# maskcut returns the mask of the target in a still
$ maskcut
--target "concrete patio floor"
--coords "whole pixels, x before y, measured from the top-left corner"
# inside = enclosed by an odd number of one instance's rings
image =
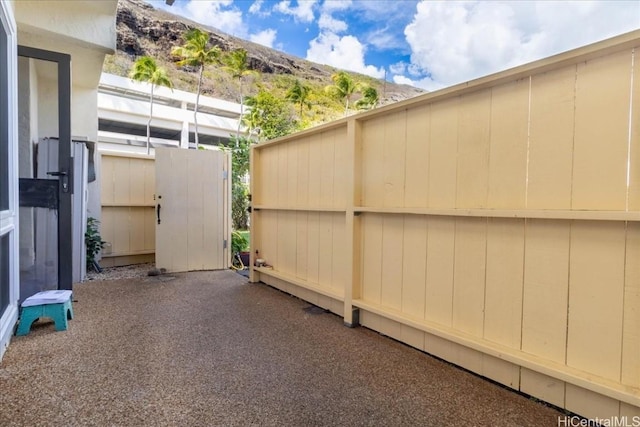
[[[0,365],[0,426],[231,426],[236,425],[299,426],[557,426],[560,412],[443,362],[365,328],[344,328],[341,318],[328,313],[314,314],[309,304],[262,284],[249,284],[245,278],[230,271],[196,272],[148,278],[83,283],[75,286],[74,318],[65,332],[55,332],[52,322],[37,322],[26,337],[14,337]]]

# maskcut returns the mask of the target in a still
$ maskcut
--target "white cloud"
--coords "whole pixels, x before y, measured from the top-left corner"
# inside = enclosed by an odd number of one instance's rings
[[[436,85],[444,86],[468,80],[577,47],[640,27],[640,2],[615,1],[587,2],[546,1],[542,2],[490,2],[474,1],[460,2],[424,1],[418,4],[413,20],[405,29],[406,39],[411,48],[411,64],[430,77],[414,81],[420,87]]]
[[[255,0],[255,2],[249,7],[248,12],[252,14],[264,15],[268,14],[262,10],[262,6],[264,2],[264,0]]]
[[[175,9],[169,11],[180,14],[190,19],[199,23],[217,28],[224,32],[242,37],[246,35],[245,25],[243,23],[242,12],[233,6],[233,0],[219,0],[213,1],[197,0],[193,0],[183,5],[176,2],[173,7],[180,5]]]
[[[297,0],[297,8],[291,5],[291,0],[282,0],[274,6],[274,10],[281,13],[292,16],[298,21],[308,23],[313,21],[315,16],[313,10],[315,3],[316,5],[317,0]]]
[[[330,13],[334,11],[339,11],[349,9],[353,4],[353,0],[325,0],[322,5],[323,12]]]
[[[307,51],[306,59],[311,61],[330,65],[335,67],[365,74],[373,77],[380,78],[384,77],[384,69],[369,65],[365,65],[364,60],[365,47],[359,41],[356,37],[349,35],[341,37],[336,34],[329,32],[321,33],[321,34],[310,42],[310,47]]]
[[[250,41],[272,48],[274,47],[274,42],[276,38],[277,34],[277,30],[273,29],[268,29],[249,36]]]
[[[348,28],[347,23],[343,21],[335,19],[328,14],[322,13],[318,21],[318,25],[321,30],[327,30],[333,33],[338,33],[346,31]]]

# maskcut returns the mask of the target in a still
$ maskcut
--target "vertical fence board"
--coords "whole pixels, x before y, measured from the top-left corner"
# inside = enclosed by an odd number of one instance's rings
[[[308,237],[307,248],[308,257],[307,262],[308,280],[312,283],[318,284],[320,281],[319,277],[320,273],[320,214],[317,212],[309,212],[308,217],[308,228],[307,233]]]
[[[494,88],[492,92],[491,111],[491,136],[489,158],[488,198],[487,205],[497,209],[521,209],[525,208],[528,135],[529,91],[529,79],[523,79],[500,87]]]
[[[575,89],[575,65],[541,74],[532,75],[531,83],[530,132],[528,177],[527,184],[527,209],[569,209],[571,205],[572,161],[573,152]]]
[[[463,96],[461,100],[459,124],[456,202],[456,208],[481,208],[486,207],[488,191],[488,166],[490,131],[491,103],[491,90],[485,90]]]
[[[573,209],[591,209],[624,210],[626,203],[626,178],[628,143],[628,122],[631,87],[631,54],[626,51],[588,61],[578,66],[576,88],[576,109],[572,203]],[[608,141],[602,145],[597,141]]]
[[[430,217],[428,221],[427,252],[427,262],[425,300],[425,319],[447,326],[452,326],[453,302],[455,243],[455,219],[444,217]]]
[[[559,363],[564,363],[566,355],[566,342],[570,239],[570,224],[559,221],[537,220],[527,220],[526,229],[522,332],[522,350]]]
[[[347,203],[347,186],[345,185],[348,179],[347,177],[351,168],[354,166],[350,165],[347,165],[347,148],[349,143],[346,141],[347,133],[346,125],[338,130],[333,131],[334,137],[333,143],[335,151],[334,156],[334,163],[335,167],[334,171],[333,188],[333,195],[331,207],[344,209]]]
[[[321,206],[321,199],[320,195],[321,191],[322,169],[322,165],[321,161],[322,155],[322,142],[321,138],[322,134],[316,134],[309,138],[309,173],[308,200],[309,206],[316,207]]]
[[[362,130],[362,197],[364,206],[382,206],[383,202],[384,174],[380,173],[385,169],[384,158],[384,124],[379,120],[372,120],[363,123]]]
[[[297,164],[298,160],[298,144],[290,144],[285,146],[287,153],[287,169],[289,172],[287,179],[287,196],[288,206],[297,206],[298,195],[299,193],[297,188],[299,184],[298,175],[298,168]]]
[[[403,265],[402,278],[402,312],[414,318],[423,319],[425,311],[425,294],[428,228],[427,223],[427,218],[413,215],[405,215],[404,220],[402,258]]]
[[[333,206],[334,187],[335,161],[335,141],[331,132],[326,132],[322,134],[321,151],[321,156],[318,160],[321,165],[320,192],[320,206],[327,207]]]
[[[398,311],[401,311],[402,301],[402,271],[404,220],[402,216],[384,215],[383,220],[382,253],[381,296],[381,303],[386,306]]]
[[[308,280],[308,242],[309,238],[308,233],[308,220],[309,212],[297,212],[296,225],[296,277],[297,277],[303,280]]]
[[[363,263],[363,283],[362,296],[365,301],[369,301],[373,303],[381,303],[381,290],[383,241],[383,219],[382,215],[372,214],[366,214],[362,216],[363,254],[362,253]]]
[[[455,252],[453,302],[453,327],[478,337],[482,337],[484,311],[486,260],[486,232],[487,224],[485,219],[479,218],[456,218],[455,235]]]
[[[456,206],[456,191],[458,128],[459,116],[458,112],[460,99],[458,97],[435,103],[431,106],[430,151],[428,170],[429,175],[428,184],[428,193],[429,207],[436,208],[450,208]]]
[[[622,336],[622,325],[624,279],[625,223],[602,223],[586,221],[572,223],[571,240],[570,273],[567,364],[615,381],[620,379]],[[593,353],[593,343],[598,343],[597,353]]]
[[[628,209],[633,210],[640,210],[640,113],[640,75],[640,63],[637,50],[634,62],[634,73],[633,77],[632,100],[631,110],[629,113],[630,126],[629,155],[630,158],[629,169]]]
[[[346,259],[347,261],[346,246],[346,229],[345,218],[343,214],[335,213],[331,213],[332,225],[332,238],[333,238],[331,250],[332,260],[332,267],[331,271],[332,275],[331,280],[331,289],[338,294],[343,295],[345,291],[347,270]]]
[[[628,223],[626,234],[626,260],[625,265],[623,322],[622,363],[621,382],[625,384],[640,388],[640,223]]]
[[[322,212],[319,217],[319,245],[318,249],[319,261],[319,279],[318,283],[327,288],[331,286],[333,257],[333,221],[330,213]]]
[[[428,203],[429,172],[430,120],[430,105],[425,106],[407,111],[406,161],[404,170],[405,174],[405,185],[404,202],[403,206],[410,207],[427,207]]]
[[[297,171],[296,175],[297,183],[297,201],[296,206],[301,207],[305,207],[309,206],[309,170],[310,166],[309,149],[309,143],[305,140],[293,145],[297,151]]]
[[[489,219],[487,233],[487,260],[484,329],[484,337],[489,340],[506,345],[512,348],[520,348],[522,325],[522,303],[524,259],[524,220],[516,219]],[[511,365],[505,369],[511,373]]]
[[[405,175],[404,169],[406,160],[406,115],[404,111],[403,111],[384,117],[384,136],[383,155],[384,167],[382,170],[384,177],[384,188],[380,190],[384,192],[383,203],[383,207],[399,207],[403,205],[404,199]]]
[[[289,186],[289,170],[287,166],[289,158],[288,157],[288,147],[282,144],[274,147],[278,154],[278,160],[276,172],[277,176],[277,182],[278,206],[290,206],[289,193],[288,194]]]

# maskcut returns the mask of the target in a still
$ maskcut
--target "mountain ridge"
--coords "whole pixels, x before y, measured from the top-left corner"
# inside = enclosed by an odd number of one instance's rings
[[[331,75],[338,71],[346,71],[357,81],[365,82],[378,90],[381,106],[416,96],[426,92],[414,87],[392,83],[353,72],[313,62],[227,34],[211,26],[203,25],[153,6],[140,0],[119,0],[116,19],[117,37],[117,47],[115,55],[108,55],[102,71],[126,77],[136,57],[145,55],[154,57],[161,66],[165,67],[174,85],[178,89],[195,92],[197,84],[197,76],[194,70],[177,67],[170,52],[172,47],[183,44],[182,35],[189,29],[197,27],[207,31],[210,35],[210,43],[219,47],[223,53],[242,48],[247,50],[249,68],[259,72],[257,76],[249,77],[245,88],[253,88],[243,96],[254,94],[258,86],[262,87],[281,97],[296,79],[306,82],[316,94],[315,99],[311,99],[314,108],[309,120],[311,125],[322,123],[343,116],[343,105],[321,94],[325,86],[332,84]],[[220,98],[228,101],[239,102],[240,96],[237,83],[218,65],[211,65],[205,70],[202,88],[203,95]]]

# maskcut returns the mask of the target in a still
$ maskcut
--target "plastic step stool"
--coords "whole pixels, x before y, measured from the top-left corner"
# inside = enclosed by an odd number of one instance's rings
[[[33,322],[41,317],[47,317],[54,320],[56,331],[63,331],[68,329],[68,319],[73,319],[73,312],[71,299],[72,291],[68,290],[53,290],[40,292],[26,299],[22,304],[22,310],[20,320],[16,334],[18,336],[27,335],[30,331]]]

